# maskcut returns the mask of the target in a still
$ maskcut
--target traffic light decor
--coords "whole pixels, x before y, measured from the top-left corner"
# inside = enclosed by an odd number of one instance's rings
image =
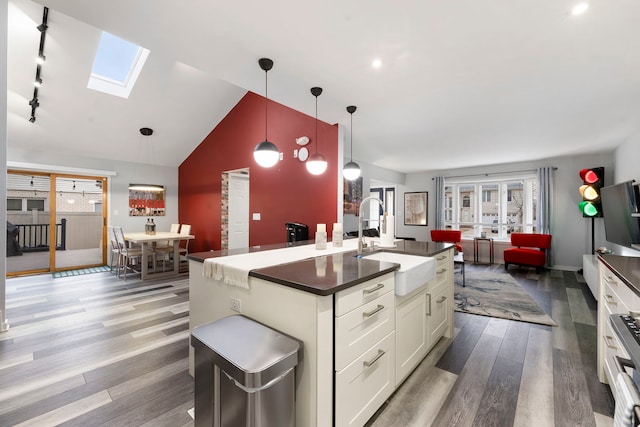
[[[602,217],[602,209],[600,195],[600,190],[604,185],[604,167],[595,167],[597,168],[583,169],[578,173],[583,182],[579,189],[581,195],[583,200],[579,204],[579,208],[584,217]]]

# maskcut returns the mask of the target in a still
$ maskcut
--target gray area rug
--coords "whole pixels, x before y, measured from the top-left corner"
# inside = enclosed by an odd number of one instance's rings
[[[454,307],[456,311],[541,324],[546,325],[556,326],[555,322],[515,280],[510,275],[502,273],[480,272],[468,272],[466,276],[466,288],[457,282],[454,289]]]

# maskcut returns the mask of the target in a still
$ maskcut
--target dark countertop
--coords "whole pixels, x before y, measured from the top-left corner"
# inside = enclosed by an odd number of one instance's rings
[[[640,257],[633,257],[609,254],[601,254],[597,256],[605,265],[613,271],[616,276],[622,280],[636,295],[640,296]]]
[[[337,254],[325,255],[299,261],[271,266],[250,271],[249,276],[266,280],[319,295],[330,295],[342,290],[399,269],[399,264],[358,258],[356,251],[349,251]],[[396,247],[379,249],[383,251],[395,252],[423,256],[432,256],[454,247],[447,243],[408,241],[396,242]],[[230,251],[214,251],[189,254],[188,259],[201,262],[205,259],[288,247],[292,244],[276,244]],[[306,241],[299,244],[309,244],[314,242]]]

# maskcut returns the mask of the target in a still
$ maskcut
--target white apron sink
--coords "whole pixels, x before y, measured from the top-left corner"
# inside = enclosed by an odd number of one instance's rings
[[[367,259],[393,263],[400,264],[400,268],[395,271],[395,294],[399,296],[404,296],[424,285],[435,278],[435,261],[433,257],[427,257],[403,254],[392,252],[376,252],[362,257]]]

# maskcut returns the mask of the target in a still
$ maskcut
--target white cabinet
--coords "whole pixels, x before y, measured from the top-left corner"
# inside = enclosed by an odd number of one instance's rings
[[[597,255],[587,254],[583,254],[583,276],[592,294],[597,301],[599,298],[598,281],[598,264]]]
[[[336,373],[336,426],[363,426],[385,402],[395,389],[394,373],[395,365],[394,353],[395,349],[395,338],[392,332],[354,360],[347,366]]]
[[[335,325],[335,418],[335,426],[362,426],[378,409],[395,390],[395,321],[393,273],[380,277],[340,292],[336,296]]]
[[[453,284],[452,275],[453,264],[450,250],[436,255],[436,277],[424,286],[405,297],[396,297],[396,385],[401,384],[422,360],[443,335],[452,336],[453,294]]]
[[[598,313],[598,377],[601,382],[612,384],[615,378],[616,369],[613,362],[615,355],[625,358],[629,357],[620,342],[611,325],[610,318],[611,314],[628,314],[632,310],[637,311],[640,307],[640,298],[612,271],[603,263],[599,261],[599,284]]]
[[[427,343],[427,315],[428,311],[427,304],[427,300],[428,296],[424,292],[415,296],[400,306],[396,308],[396,383],[400,384],[426,355],[428,350]]]

